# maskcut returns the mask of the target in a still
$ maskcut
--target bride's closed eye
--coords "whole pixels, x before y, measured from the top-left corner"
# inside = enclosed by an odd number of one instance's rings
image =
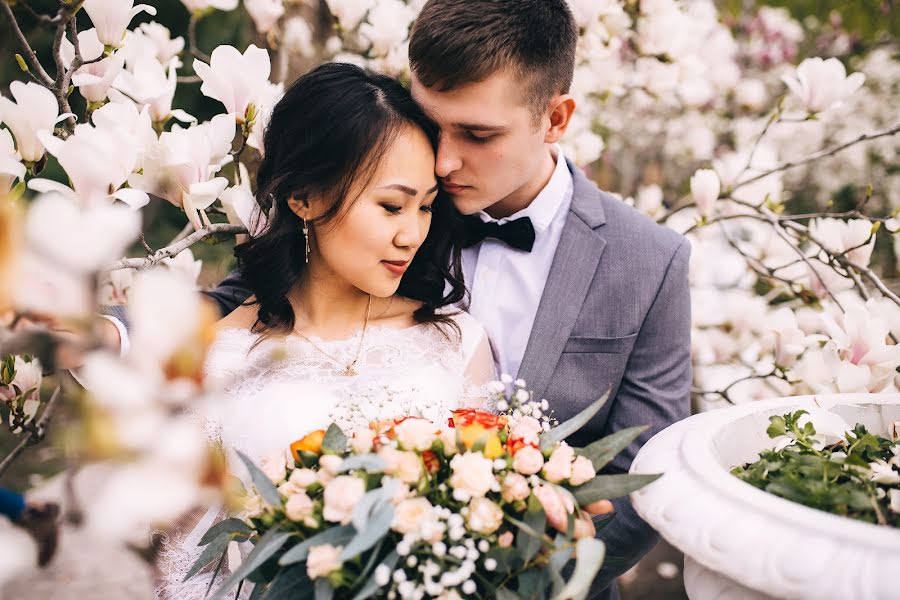
[[[396,205],[386,204],[381,205],[388,213],[393,214],[399,214],[402,210],[402,206]],[[419,210],[429,213],[433,213],[433,205],[422,205]]]

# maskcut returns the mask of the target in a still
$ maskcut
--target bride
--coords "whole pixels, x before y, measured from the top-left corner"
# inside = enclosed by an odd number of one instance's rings
[[[485,404],[484,385],[494,377],[491,350],[484,330],[468,313],[452,310],[465,296],[454,229],[459,219],[450,201],[439,191],[434,173],[437,130],[398,82],[347,64],[326,64],[297,79],[274,109],[264,139],[264,156],[257,175],[257,202],[270,213],[259,234],[235,249],[237,265],[254,293],[246,303],[218,323],[218,336],[207,357],[207,377],[226,391],[220,402],[207,416],[214,436],[222,441],[235,474],[247,478],[233,452],[238,449],[258,463],[308,432],[335,422],[346,431],[389,417],[413,415],[441,422],[453,408]],[[203,598],[211,573],[181,582],[200,550],[195,543],[217,516],[212,509],[186,537],[175,534],[160,554],[158,598]]]

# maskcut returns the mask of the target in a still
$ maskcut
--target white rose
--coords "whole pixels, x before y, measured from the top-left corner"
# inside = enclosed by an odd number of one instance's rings
[[[485,535],[489,535],[496,531],[502,523],[504,514],[501,508],[495,503],[483,497],[476,497],[469,504],[466,519],[467,524],[470,530]]]
[[[588,482],[596,476],[596,472],[590,460],[586,457],[578,455],[572,465],[572,472],[568,482],[572,485],[578,486]]]
[[[503,500],[510,503],[525,499],[529,496],[531,491],[526,478],[518,473],[509,473],[504,479],[501,490]]]
[[[307,559],[307,571],[310,579],[314,579],[327,576],[332,572],[340,568],[341,565],[340,556],[343,546],[336,547],[328,544],[311,547]]]
[[[291,521],[302,522],[306,521],[312,516],[314,507],[313,502],[306,493],[301,491],[290,496],[285,504],[285,514]]]
[[[343,461],[341,457],[334,455],[324,455],[319,458],[319,467],[332,475],[337,475],[340,467]]]
[[[449,457],[457,453],[456,430],[455,428],[446,428],[441,430],[439,437],[443,445],[445,456]]]
[[[373,430],[367,428],[355,431],[352,436],[350,443],[352,451],[357,454],[365,454],[371,452],[376,435]]]
[[[341,476],[335,478],[325,486],[323,516],[327,521],[340,523],[344,525],[350,523],[353,511],[356,505],[365,493],[365,484],[361,479],[351,476]]]
[[[287,462],[284,452],[278,451],[263,458],[260,465],[260,470],[275,484],[281,483],[285,479]]]
[[[299,488],[304,489],[308,488],[311,485],[317,481],[315,470],[305,468],[301,468],[299,469],[295,469],[291,474],[288,481]]]
[[[466,452],[465,454],[454,456],[450,464],[453,474],[448,483],[454,488],[462,491],[471,497],[482,497],[490,491],[499,491],[500,486],[493,473],[493,461],[484,457],[481,453]]]
[[[421,523],[424,520],[433,518],[433,507],[429,501],[423,497],[416,497],[403,500],[397,504],[392,525],[393,530],[405,535],[418,531]]]
[[[384,459],[386,464],[385,473],[395,477],[406,483],[416,483],[422,475],[422,460],[418,455],[412,452],[403,452],[389,446],[384,446],[379,451],[379,455]]]
[[[436,437],[436,427],[429,420],[414,418],[409,418],[394,427],[397,440],[403,449],[423,451],[429,449]]]
[[[521,438],[527,444],[537,444],[539,441],[539,437],[543,430],[540,421],[530,416],[523,416],[515,423],[510,433],[510,437],[515,438]]]
[[[526,446],[519,450],[515,455],[513,461],[513,468],[519,473],[526,475],[532,475],[538,473],[543,466],[544,462],[543,456],[539,450],[531,446]]]
[[[546,479],[552,483],[559,483],[569,478],[572,473],[572,462],[574,458],[574,450],[564,442],[552,453],[549,460],[544,466],[543,472]]]

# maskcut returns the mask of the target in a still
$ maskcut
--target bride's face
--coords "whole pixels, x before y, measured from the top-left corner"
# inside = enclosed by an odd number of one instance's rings
[[[311,240],[310,272],[315,277],[334,277],[376,297],[388,297],[396,292],[403,274],[428,234],[432,217],[431,208],[438,190],[434,172],[435,156],[427,137],[419,128],[405,127],[396,137],[384,155],[375,174],[353,203],[349,203],[332,221],[315,226]]]

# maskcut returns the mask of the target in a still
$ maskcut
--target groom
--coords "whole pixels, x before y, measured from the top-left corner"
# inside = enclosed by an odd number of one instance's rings
[[[470,312],[488,329],[499,371],[523,378],[539,398],[546,398],[560,422],[576,414],[611,388],[611,398],[591,422],[568,441],[578,447],[611,433],[631,426],[651,426],[606,468],[607,473],[626,473],[638,449],[655,433],[688,415],[691,377],[688,266],[690,246],[681,236],[654,223],[617,199],[601,191],[567,160],[558,145],[577,107],[568,91],[573,75],[578,31],[566,0],[428,0],[413,29],[410,42],[413,97],[442,128],[435,172],[458,209],[468,217],[463,274],[471,292]],[[657,542],[657,535],[633,510],[628,498],[618,498],[614,520],[597,535],[607,545],[607,556],[624,559],[601,570],[591,591],[591,598],[618,598],[614,578],[635,564]],[[234,272],[210,294],[225,315],[250,294]]]

